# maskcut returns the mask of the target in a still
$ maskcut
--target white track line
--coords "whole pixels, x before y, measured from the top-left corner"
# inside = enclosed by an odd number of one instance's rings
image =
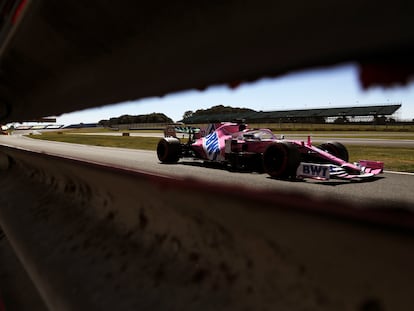
[[[405,172],[389,171],[384,171],[384,173],[398,174],[403,175],[409,175],[414,176],[414,173]]]

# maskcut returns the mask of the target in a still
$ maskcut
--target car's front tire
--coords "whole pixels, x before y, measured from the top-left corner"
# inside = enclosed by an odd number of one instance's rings
[[[281,178],[283,179],[291,177],[296,177],[296,170],[300,163],[300,154],[296,147],[291,144],[284,142],[279,143],[273,143],[267,147],[263,155],[263,165],[264,169],[271,177],[276,178]]]

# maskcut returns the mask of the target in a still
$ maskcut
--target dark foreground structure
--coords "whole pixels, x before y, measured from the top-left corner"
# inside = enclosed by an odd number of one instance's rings
[[[193,180],[188,181],[68,158],[0,145],[0,309],[13,310],[370,310],[405,310],[413,307],[414,253],[414,217],[411,204],[361,201],[356,204],[286,192],[281,189],[257,192],[246,185],[243,189]],[[362,88],[406,84],[413,74],[414,32],[412,15],[414,3],[405,1],[349,1],[343,3],[321,0],[302,2],[263,0],[205,2],[191,1],[138,1],[10,0],[0,2],[0,122],[4,124],[130,100],[222,84],[236,87],[240,82],[278,76],[288,72],[349,62],[358,64]]]

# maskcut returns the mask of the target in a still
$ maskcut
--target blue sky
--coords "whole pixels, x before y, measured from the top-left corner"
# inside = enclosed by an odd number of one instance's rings
[[[259,111],[269,111],[318,108],[331,108],[349,106],[359,106],[401,103],[402,107],[396,114],[398,119],[409,120],[414,119],[414,80],[408,86],[387,88],[373,88],[363,91],[358,82],[358,68],[350,64],[320,70],[304,71],[270,79],[263,79],[256,82],[243,84],[234,90],[226,86],[213,86],[203,91],[192,90],[171,94],[161,98],[155,97],[126,102],[62,115],[57,118],[57,123],[66,125],[80,123],[92,123],[126,114],[135,115],[153,113],[151,112],[163,113],[175,121],[180,120],[185,112],[189,110],[206,109],[216,105],[220,105],[253,109]]]

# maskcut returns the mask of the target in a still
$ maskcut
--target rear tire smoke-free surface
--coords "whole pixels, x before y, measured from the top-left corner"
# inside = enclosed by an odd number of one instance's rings
[[[173,138],[167,137],[169,138],[164,138],[160,140],[157,146],[157,155],[159,160],[163,163],[177,163],[180,157],[181,147],[180,141],[176,138]]]
[[[348,151],[344,145],[338,142],[332,141],[321,144],[318,148],[323,150],[338,158],[339,158],[347,162],[349,161],[349,155]]]
[[[299,165],[300,161],[300,155],[298,150],[291,144],[282,142],[284,143],[274,143],[268,146],[263,155],[263,165],[264,169],[271,177],[278,178],[283,178],[296,177],[296,170]]]

